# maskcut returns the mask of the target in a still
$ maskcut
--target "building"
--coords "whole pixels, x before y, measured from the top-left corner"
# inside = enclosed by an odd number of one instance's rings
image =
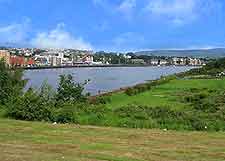
[[[94,61],[93,55],[89,54],[85,54],[82,58],[82,62],[86,64],[92,64]]]
[[[37,55],[34,57],[35,65],[40,66],[47,66],[48,64],[48,58],[45,56]]]
[[[159,61],[159,65],[166,65],[170,63],[168,61],[164,59],[160,59]]]
[[[57,56],[49,56],[48,63],[50,66],[61,66],[62,64],[62,58]]]
[[[199,65],[203,65],[205,63],[203,62],[199,59],[195,58],[190,58],[188,59],[189,65],[197,66]]]
[[[23,56],[11,56],[10,59],[10,66],[15,67],[30,67],[35,65],[35,60],[33,58],[29,57],[28,58]]]
[[[159,60],[157,59],[151,59],[150,64],[153,65],[159,65]]]
[[[164,59],[163,59],[151,59],[150,64],[155,66],[156,65],[166,65],[170,63],[166,60]]]
[[[4,59],[5,63],[10,66],[10,53],[8,51],[4,50],[0,50],[0,59]]]
[[[144,60],[142,59],[131,59],[131,63],[134,64],[146,64]]]
[[[27,67],[31,67],[35,65],[35,60],[34,59],[30,57],[31,58],[26,58],[26,65]]]
[[[10,62],[11,66],[16,67],[21,67],[25,66],[25,60],[23,56],[11,56],[10,58]]]
[[[187,65],[187,63],[186,58],[181,58],[176,57],[172,58],[172,64],[175,65]]]

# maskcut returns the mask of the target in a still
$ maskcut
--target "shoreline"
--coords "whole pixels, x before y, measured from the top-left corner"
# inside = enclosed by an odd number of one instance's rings
[[[137,85],[125,86],[127,87],[122,87],[118,89],[113,90],[108,92],[102,93],[96,94],[98,95],[89,96],[89,98],[87,99],[93,100],[91,99],[95,99],[99,97],[110,96],[117,93],[124,92],[128,89],[131,88],[133,88],[137,86],[145,85],[153,81],[161,80],[163,78],[157,78],[159,79],[145,80],[145,82],[136,84]],[[179,72],[181,73],[177,73],[165,76],[166,77],[174,76],[178,76],[178,75],[186,72]]]
[[[193,67],[199,67],[201,66],[192,65],[194,66],[190,65],[175,65],[177,66],[171,65],[163,65],[159,66],[155,65],[148,65],[150,64],[144,65],[145,64],[141,65],[137,64],[138,65],[134,64],[118,64],[102,65],[91,65],[81,64],[83,65],[78,64],[80,65],[66,66],[46,66],[30,67],[21,67],[17,69],[32,70],[37,70],[52,69],[69,68],[98,68],[105,67],[103,68],[116,67],[163,67],[167,66],[182,67],[186,66]]]
[[[160,80],[161,78],[157,79],[149,80],[146,80],[146,81],[142,83],[137,83],[139,84],[123,87],[122,87],[118,89],[113,90],[108,92],[102,93],[95,95],[89,97],[89,99],[96,99],[98,97],[110,96],[117,93],[124,92],[128,89],[131,88],[133,88],[137,86],[146,85],[146,84],[151,82],[154,81]],[[165,77],[171,76],[174,74],[170,75],[169,75]],[[179,74],[178,72],[177,74]]]

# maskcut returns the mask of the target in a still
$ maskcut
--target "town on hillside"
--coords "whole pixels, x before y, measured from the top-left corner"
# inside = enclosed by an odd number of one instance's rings
[[[170,65],[179,66],[201,66],[206,65],[207,59],[202,58],[186,57],[164,56],[135,55],[135,53],[114,53],[112,52],[108,53],[103,51],[101,52],[96,52],[85,50],[63,49],[48,49],[26,48],[0,48],[0,59],[5,59],[6,63],[11,67],[25,67],[23,68],[30,67],[59,67],[83,65],[104,65],[104,66],[113,64],[126,65],[141,65],[164,66]]]

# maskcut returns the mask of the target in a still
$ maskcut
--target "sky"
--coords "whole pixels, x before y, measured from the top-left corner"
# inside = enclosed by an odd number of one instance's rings
[[[198,48],[205,49],[225,46],[225,0],[0,0],[0,45],[8,44],[17,46],[45,48],[62,48],[85,49],[97,51],[103,50],[110,51],[133,51],[157,49],[196,49]]]

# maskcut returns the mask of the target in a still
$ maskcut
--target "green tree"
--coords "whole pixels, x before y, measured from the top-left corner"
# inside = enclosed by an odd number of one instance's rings
[[[5,64],[4,60],[0,60],[0,104],[6,105],[5,104],[9,101],[17,97],[23,93],[23,90],[27,82],[27,80],[24,80],[23,77],[23,71],[18,69],[11,69]]]
[[[84,88],[84,86],[82,84],[74,82],[73,79],[72,75],[68,74],[70,75],[61,75],[60,78],[59,86],[57,90],[56,99],[56,101],[61,103],[68,102],[85,102],[87,98],[86,99],[86,95],[83,94]]]
[[[7,112],[8,116],[17,119],[31,121],[53,121],[53,114],[52,114],[54,110],[53,109],[54,107],[43,99],[39,94],[31,88],[25,93],[25,94],[18,97],[12,102],[7,103]]]

